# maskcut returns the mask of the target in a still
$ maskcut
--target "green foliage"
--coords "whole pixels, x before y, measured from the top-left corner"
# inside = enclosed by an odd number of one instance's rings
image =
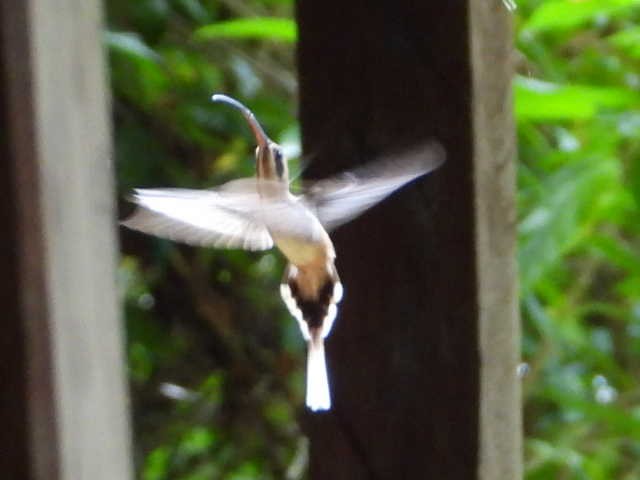
[[[515,110],[517,121],[538,121],[549,122],[567,120],[588,120],[603,111],[615,111],[626,110],[630,108],[640,108],[640,94],[625,88],[600,87],[588,85],[561,85],[518,76],[515,80]]]
[[[640,416],[635,404],[640,387],[637,376],[640,327],[640,211],[638,155],[640,151],[639,93],[637,27],[633,26],[640,16],[640,2],[628,0],[542,1],[520,1],[517,16],[517,46],[521,55],[514,87],[519,141],[519,256],[523,327],[523,357],[531,366],[531,374],[524,380],[527,478],[531,480],[556,478],[601,480],[638,478],[640,474]]]
[[[640,59],[640,27],[633,28],[629,28],[620,31],[608,37],[608,40],[610,44],[616,47],[623,53],[625,53],[635,59]]]
[[[200,28],[194,33],[194,37],[199,40],[226,38],[247,39],[278,40],[291,43],[295,42],[297,34],[295,21],[289,19],[275,18],[246,18],[226,21],[204,26]]]
[[[531,3],[539,3],[539,5],[526,20],[523,26],[524,31],[558,31],[573,30],[582,27],[595,20],[605,20],[609,17],[620,17],[631,12],[640,5],[639,0],[553,0],[544,2],[528,2],[524,1],[519,3],[526,7]]]

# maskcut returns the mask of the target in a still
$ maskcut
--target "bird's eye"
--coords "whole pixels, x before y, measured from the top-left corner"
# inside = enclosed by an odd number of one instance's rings
[[[284,174],[284,170],[283,157],[282,153],[279,148],[275,148],[273,151],[273,155],[276,171],[277,174],[279,178],[282,178]]]

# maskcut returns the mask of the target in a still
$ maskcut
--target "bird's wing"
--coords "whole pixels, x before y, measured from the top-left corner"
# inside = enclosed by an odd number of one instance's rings
[[[325,229],[332,230],[358,216],[407,183],[434,170],[444,163],[445,157],[444,149],[438,143],[430,143],[419,147],[415,147],[398,155],[373,162],[352,171],[319,181],[308,187],[303,200],[316,215]]]
[[[136,189],[131,200],[139,206],[134,213],[122,223],[126,227],[146,233],[192,245],[232,248],[239,248],[247,250],[265,250],[273,247],[273,241],[267,228],[261,220],[259,213],[262,204],[256,189],[255,179],[244,179],[231,182],[213,190],[167,189]]]

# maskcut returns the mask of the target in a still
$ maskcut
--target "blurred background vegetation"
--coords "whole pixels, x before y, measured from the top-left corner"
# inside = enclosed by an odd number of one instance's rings
[[[523,326],[523,360],[529,367],[523,378],[527,479],[640,479],[640,142],[640,0],[518,0],[514,11],[516,62],[514,91],[519,150],[518,178],[520,291]],[[295,323],[287,316],[276,292],[283,264],[278,255],[190,248],[123,230],[119,279],[126,308],[128,363],[133,405],[138,477],[143,480],[276,479],[304,478],[306,443],[296,421],[302,413],[304,348]],[[296,120],[295,32],[293,0],[107,0],[106,44],[109,50],[119,194],[138,186],[208,187],[253,172],[251,135],[238,112],[207,100],[213,92],[224,92],[250,104],[272,138],[285,146],[290,157],[300,153]]]

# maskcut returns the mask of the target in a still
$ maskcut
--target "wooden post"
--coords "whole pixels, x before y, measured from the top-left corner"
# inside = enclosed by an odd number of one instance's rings
[[[511,47],[510,15],[501,0],[436,1],[384,0],[343,2],[338,0],[298,0],[300,105],[304,152],[315,160],[308,175],[321,176],[435,138],[444,144],[449,159],[441,170],[401,192],[334,235],[345,297],[327,348],[335,408],[327,414],[306,414],[302,423],[311,440],[311,476],[315,479],[380,479],[515,480],[522,477],[521,454],[520,390],[516,376],[519,347],[515,256],[514,139],[511,111]]]
[[[0,2],[0,105],[2,169],[0,175],[3,196],[0,213],[4,229],[0,241],[4,321],[0,355],[3,383],[0,440],[2,478],[45,480],[126,480],[131,478],[128,425],[121,328],[115,283],[116,247],[110,143],[100,9],[98,0],[11,0]]]

